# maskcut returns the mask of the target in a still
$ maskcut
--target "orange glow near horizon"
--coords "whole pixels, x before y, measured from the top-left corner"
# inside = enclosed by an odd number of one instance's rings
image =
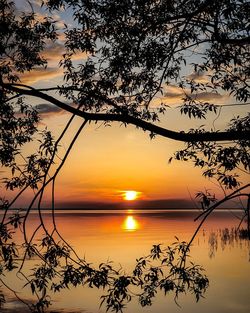
[[[129,190],[130,191],[125,191],[123,196],[124,198],[124,200],[130,201],[138,199],[137,198],[139,193],[135,191]]]

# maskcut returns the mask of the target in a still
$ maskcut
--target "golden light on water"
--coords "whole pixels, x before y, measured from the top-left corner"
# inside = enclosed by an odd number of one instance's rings
[[[134,231],[138,229],[139,229],[139,225],[137,221],[134,217],[130,215],[131,216],[127,216],[124,222],[123,227],[125,230]]]
[[[133,200],[137,199],[139,193],[135,191],[131,190],[127,191],[125,191],[124,194],[124,200],[130,201]]]

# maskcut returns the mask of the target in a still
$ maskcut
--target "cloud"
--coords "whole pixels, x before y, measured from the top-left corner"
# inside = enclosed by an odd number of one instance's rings
[[[165,90],[164,95],[164,99],[169,100],[172,102],[178,101],[178,102],[182,99],[184,94],[182,89],[180,87],[173,85],[168,85],[163,89]]]
[[[57,42],[50,44],[46,47],[46,49],[42,52],[42,56],[48,61],[57,61],[59,62],[62,57],[62,54],[65,53],[65,49],[64,45]]]
[[[62,112],[63,110],[60,108],[54,105],[53,105],[46,103],[42,103],[44,104],[40,104],[36,106],[37,111],[41,114],[46,114]]]
[[[41,81],[54,79],[56,77],[63,76],[63,68],[59,67],[59,63],[63,56],[62,56],[65,52],[65,48],[63,44],[57,42],[49,45],[46,48],[41,54],[46,61],[47,59],[48,65],[46,68],[35,68],[29,72],[26,72],[20,75],[21,82],[25,84],[33,84]],[[85,60],[87,57],[87,53],[78,52],[73,55],[71,59],[74,61],[81,60]]]
[[[55,105],[48,103],[43,103],[36,105],[36,109],[42,117],[46,117],[55,116],[57,114],[65,114],[69,113],[67,111],[60,108]],[[68,103],[64,103],[66,104],[73,107],[76,107],[76,105]]]
[[[67,114],[69,113],[65,110],[60,108],[53,104],[47,103],[43,103],[36,105],[35,108],[38,112],[40,116],[48,118],[47,117],[55,116],[57,114]],[[74,104],[65,102],[63,102],[69,106],[77,108],[75,107],[78,107]]]
[[[65,46],[63,43],[55,42],[56,43],[49,44],[46,48],[42,53],[42,55],[48,62],[55,61],[58,63],[63,57],[63,55],[66,51]],[[70,58],[74,61],[75,60],[84,60],[87,58],[87,54],[83,52],[77,52]],[[63,34],[62,33],[60,38],[63,38]]]
[[[157,107],[161,105],[162,103],[166,105],[176,105],[176,104],[180,105],[181,102],[183,97],[183,93],[182,89],[176,86],[172,85],[166,85],[168,86],[164,86],[163,92],[164,90],[164,96],[159,96],[154,98],[151,103],[151,107]]]
[[[155,98],[152,103],[154,107],[156,107],[163,103],[167,105],[179,105],[183,104],[183,98],[185,98],[185,95],[183,91],[180,87],[172,85],[169,85],[165,87],[164,97]],[[227,95],[213,92],[206,91],[202,92],[195,93],[191,93],[190,89],[186,88],[185,90],[186,94],[187,95],[192,98],[201,101],[212,102],[216,102],[220,101],[221,102],[227,98],[228,98]]]
[[[44,11],[41,6],[42,5],[41,0],[31,0],[29,1],[19,0],[20,2],[19,7],[19,11],[22,11],[30,13],[30,12],[34,11],[35,13],[35,20],[39,22],[43,22],[45,19],[46,18],[52,18],[50,19],[54,21],[54,24],[56,28],[56,30],[60,30],[65,29],[65,23],[59,14],[51,14],[47,11],[44,12]]]
[[[184,199],[160,199],[158,200],[139,200],[136,206],[137,208],[148,209],[172,209],[189,208],[193,208],[193,204],[192,201]],[[127,204],[127,203],[128,202],[124,203]]]
[[[201,71],[195,71],[191,73],[191,74],[186,77],[187,78],[190,80],[194,80],[194,81],[202,83],[206,83],[209,82],[208,75],[208,73],[200,70]]]
[[[193,99],[208,101],[216,100],[220,100],[225,98],[225,96],[218,93],[210,92],[200,92],[202,93],[194,94],[190,94],[190,97],[195,98]]]
[[[177,93],[173,92],[167,92],[164,94],[165,98],[169,99],[173,99],[177,100],[176,99],[180,100],[183,96],[183,93],[178,92],[180,93],[175,92]]]
[[[172,209],[189,208],[193,208],[193,204],[190,200],[182,199],[162,199],[160,200],[140,200],[134,201],[128,202],[130,201],[116,202],[107,202],[85,201],[72,201],[58,202],[57,207],[59,208],[63,208],[94,209],[126,209],[132,207],[135,209]]]
[[[52,67],[48,67],[46,68],[36,68],[29,72],[25,72],[25,73],[20,75],[20,79],[23,84],[31,84],[35,83],[39,81],[50,80],[63,74],[63,70],[57,67],[58,68]]]

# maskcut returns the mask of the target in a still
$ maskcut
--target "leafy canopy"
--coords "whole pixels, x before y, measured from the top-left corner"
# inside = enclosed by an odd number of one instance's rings
[[[238,186],[236,174],[226,174],[239,167],[249,172],[249,115],[238,117],[228,123],[223,132],[209,131],[203,128],[193,129],[188,133],[172,131],[158,124],[167,107],[169,95],[166,91],[168,86],[173,87],[180,96],[180,113],[190,118],[205,119],[208,112],[218,113],[221,104],[215,103],[216,95],[224,94],[237,104],[249,103],[249,72],[250,64],[249,43],[250,43],[248,14],[250,3],[244,0],[238,1],[225,0],[221,1],[194,0],[190,1],[141,1],[55,0],[41,1],[44,11],[35,12],[32,8],[22,13],[16,11],[14,2],[6,0],[1,1],[0,74],[1,122],[0,147],[2,164],[12,167],[16,157],[24,143],[33,139],[37,130],[36,126],[39,118],[34,108],[28,106],[26,96],[30,96],[45,100],[88,121],[118,121],[126,124],[130,123],[150,132],[151,139],[157,134],[170,138],[186,142],[186,148],[176,153],[175,158],[183,160],[193,160],[195,165],[204,168],[204,175],[216,178],[230,189]],[[42,66],[46,72],[46,60],[42,54],[49,46],[57,43],[59,37],[65,39],[60,64],[64,71],[64,83],[59,86],[53,86],[40,90],[31,86],[22,85],[22,74]],[[72,15],[72,23],[58,30],[53,16],[59,12],[66,12],[68,17]],[[215,141],[230,140],[230,146],[218,145]]]
[[[1,199],[1,208],[4,212],[0,228],[0,253],[1,259],[0,272],[16,270],[25,276],[22,270],[26,260],[36,256],[42,261],[26,280],[31,289],[38,297],[38,302],[30,308],[35,312],[42,312],[49,303],[46,290],[58,291],[69,286],[84,285],[107,288],[107,294],[102,297],[108,309],[119,313],[131,299],[128,285],[139,287],[139,301],[142,306],[150,305],[158,289],[166,293],[173,292],[175,296],[186,291],[193,293],[198,301],[208,286],[208,279],[202,272],[202,268],[186,261],[192,239],[189,244],[178,242],[164,249],[156,244],[148,257],[138,259],[134,272],[129,277],[107,264],[102,264],[95,270],[84,260],[79,259],[72,247],[66,242],[57,229],[54,216],[52,233],[46,228],[41,212],[41,205],[45,189],[52,183],[52,193],[51,208],[54,215],[54,187],[56,179],[77,138],[89,121],[119,122],[134,125],[150,133],[151,138],[158,135],[185,142],[186,147],[173,156],[178,160],[194,160],[194,165],[203,168],[205,177],[216,177],[223,186],[231,189],[239,187],[238,168],[249,173],[250,115],[240,116],[228,121],[222,131],[195,128],[187,132],[177,132],[159,124],[171,96],[165,91],[171,86],[181,96],[179,109],[187,118],[206,119],[208,113],[220,114],[220,103],[215,101],[220,94],[230,96],[233,105],[249,104],[250,27],[249,20],[250,3],[246,0],[161,0],[41,0],[42,9],[32,6],[24,12],[17,11],[14,1],[0,0],[0,164],[10,169],[10,176],[3,181],[7,189],[19,191],[12,201]],[[51,46],[59,44],[63,37],[63,43],[60,65],[64,72],[64,82],[59,86],[40,88],[23,84],[23,74],[42,68],[46,71],[47,61],[44,54]],[[30,101],[32,96],[73,114],[61,134],[55,141],[49,130],[40,131],[39,124],[40,118],[39,113]],[[61,140],[68,130],[75,116],[82,116],[83,122],[62,158],[57,155]],[[34,196],[24,213],[18,212],[7,218],[8,211],[28,187],[34,190]],[[200,192],[197,196],[203,205],[205,214],[197,232],[205,219],[218,204],[213,194]],[[27,235],[27,218],[34,205],[38,207],[40,223],[31,236]],[[72,16],[71,22],[62,29],[57,29],[55,14]],[[29,141],[38,141],[37,151],[27,156],[21,154]],[[24,242],[19,250],[11,234],[21,228]],[[35,243],[40,228],[45,234],[39,246]],[[249,184],[232,192],[231,199],[237,196]],[[14,260],[22,255],[21,265]],[[5,300],[0,293],[0,304]],[[220,203],[231,198],[227,195]],[[160,265],[153,265],[154,261],[160,261]],[[55,170],[54,164],[57,160],[59,164]]]

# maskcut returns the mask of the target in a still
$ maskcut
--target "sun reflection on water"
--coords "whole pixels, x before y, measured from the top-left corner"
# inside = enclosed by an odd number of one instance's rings
[[[139,229],[139,224],[137,220],[131,215],[129,215],[129,217],[128,215],[124,221],[123,225],[123,229],[127,230],[128,231],[135,231]]]

